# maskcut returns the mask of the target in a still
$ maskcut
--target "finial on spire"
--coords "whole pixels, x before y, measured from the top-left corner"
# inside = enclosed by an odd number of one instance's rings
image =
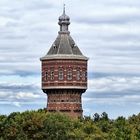
[[[66,6],[64,2],[63,9],[63,13],[65,16],[65,6]]]

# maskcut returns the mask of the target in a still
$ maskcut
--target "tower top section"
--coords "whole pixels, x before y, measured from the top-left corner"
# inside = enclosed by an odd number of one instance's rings
[[[62,14],[59,18],[58,20],[59,20],[58,24],[60,25],[60,32],[59,30],[58,35],[56,39],[52,45],[48,52],[45,56],[41,58],[41,60],[56,59],[75,59],[88,60],[88,58],[84,56],[78,47],[75,42],[70,35],[70,33],[68,29],[68,27],[70,24],[70,17],[66,15],[65,8],[65,4],[63,8],[63,12]]]
[[[59,22],[58,23],[60,26],[60,32],[59,33],[65,32],[66,33],[70,33],[68,31],[68,27],[70,24],[70,17],[66,15],[65,10],[65,3],[63,9],[63,13],[59,18]]]

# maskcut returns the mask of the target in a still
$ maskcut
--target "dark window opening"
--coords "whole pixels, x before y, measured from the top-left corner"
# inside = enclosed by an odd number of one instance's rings
[[[82,110],[74,110],[74,112],[82,112]]]
[[[48,73],[47,71],[45,75],[46,79],[47,81],[48,79]]]
[[[58,78],[59,80],[63,80],[64,75],[63,74],[63,69],[61,68],[59,69]]]
[[[62,112],[70,112],[72,110],[68,110],[67,109],[63,110],[59,110]]]
[[[56,110],[47,110],[50,112],[56,112]]]
[[[70,68],[67,73],[67,80],[72,80],[72,76],[74,76],[72,74],[72,70]]]
[[[55,71],[51,70],[50,77],[51,80],[54,80],[54,72]]]

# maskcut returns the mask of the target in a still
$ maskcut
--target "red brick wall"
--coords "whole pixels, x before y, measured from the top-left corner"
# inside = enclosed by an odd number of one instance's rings
[[[69,92],[65,93],[66,91],[67,90],[63,91],[63,89],[60,94],[60,91],[56,91],[53,93],[48,93],[48,99],[47,106],[47,110],[51,112],[60,112],[68,114],[70,116],[79,117],[82,116],[82,111],[83,113],[82,109],[81,98],[81,94],[77,92],[73,92],[73,93],[69,91]]]
[[[43,60],[42,63],[42,89],[45,89],[49,87],[68,86],[82,87],[86,89],[87,87],[87,76],[84,77],[84,72],[86,75],[87,71],[87,61],[85,60]],[[59,80],[58,75],[59,72],[58,72],[61,67],[63,70],[63,80]],[[70,80],[67,79],[67,74],[69,69],[73,70],[72,71],[72,79]],[[80,72],[80,78],[78,81],[77,76],[77,70],[81,71]],[[54,73],[54,79],[51,79],[51,73],[52,69]],[[46,71],[48,73],[47,80],[46,77]]]
[[[73,117],[81,117],[82,115],[83,110],[82,109],[81,96],[83,92],[87,89],[87,75],[86,77],[87,71],[87,61],[85,60],[66,60],[62,59],[64,60],[43,60],[42,63],[42,88],[45,93],[47,93],[48,96],[47,109],[50,112],[61,112]],[[59,71],[60,67],[63,71],[63,78],[61,81],[59,78]],[[69,69],[72,70],[72,79],[68,79],[68,73]],[[77,77],[78,73],[77,71],[81,72],[80,73],[80,77],[78,79]],[[51,74],[53,70],[53,79],[51,79]],[[47,73],[47,79],[46,76],[46,71]]]

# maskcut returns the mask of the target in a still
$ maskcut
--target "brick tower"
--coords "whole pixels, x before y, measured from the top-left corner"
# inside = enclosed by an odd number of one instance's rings
[[[59,18],[59,22],[58,23],[60,26],[60,30],[56,39],[52,45],[50,49],[46,55],[40,59],[42,63],[42,88],[43,92],[47,94],[48,98],[47,105],[47,111],[52,112],[62,112],[69,115],[69,116],[76,117],[81,117],[83,112],[82,107],[81,97],[84,92],[86,91],[87,87],[87,64],[88,58],[83,55],[79,49],[70,35],[70,32],[68,31],[68,27],[70,23],[70,19],[65,13],[65,8],[64,6],[63,13]]]

